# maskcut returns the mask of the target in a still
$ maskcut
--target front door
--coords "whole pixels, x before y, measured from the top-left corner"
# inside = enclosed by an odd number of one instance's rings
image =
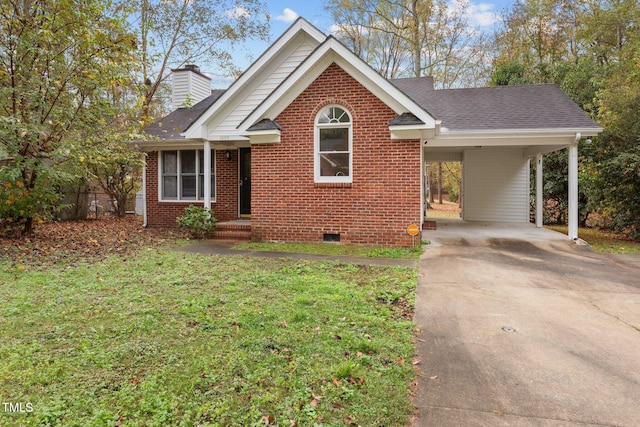
[[[247,216],[251,214],[251,148],[239,148],[239,211],[241,216]]]

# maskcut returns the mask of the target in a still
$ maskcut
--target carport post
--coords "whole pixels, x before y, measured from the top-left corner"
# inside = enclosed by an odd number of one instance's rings
[[[575,142],[569,146],[568,165],[569,176],[568,181],[569,186],[568,191],[569,206],[568,207],[568,238],[575,241],[578,237],[578,142],[581,137],[581,133],[576,133]]]
[[[536,227],[540,229],[543,225],[543,154],[537,154],[536,157]]]

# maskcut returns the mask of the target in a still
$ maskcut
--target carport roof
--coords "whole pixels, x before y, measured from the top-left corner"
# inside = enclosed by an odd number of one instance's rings
[[[600,130],[599,126],[555,84],[547,84],[434,90],[427,85],[417,85],[415,79],[400,79],[392,81],[395,85],[409,95],[419,104],[442,122],[442,127],[453,131],[474,130],[558,129],[573,129],[578,128]]]

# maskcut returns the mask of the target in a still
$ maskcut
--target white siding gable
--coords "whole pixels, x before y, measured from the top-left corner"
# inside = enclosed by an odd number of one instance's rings
[[[266,99],[269,94],[279,86],[290,73],[298,67],[317,46],[317,41],[301,35],[295,38],[297,43],[291,43],[281,54],[276,56],[259,74],[236,95],[232,103],[213,120],[208,123],[209,135],[211,139],[216,139],[217,135],[234,134],[239,134],[238,127],[249,114],[261,103]],[[243,128],[249,128],[254,123],[243,123]]]
[[[529,164],[528,159],[524,157],[522,148],[509,148],[486,147],[482,148],[465,150],[463,156],[463,201],[464,221],[529,222]]]

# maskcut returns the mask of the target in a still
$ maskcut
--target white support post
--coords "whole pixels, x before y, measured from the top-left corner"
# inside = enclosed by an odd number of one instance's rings
[[[206,140],[204,143],[204,182],[204,209],[211,210],[211,148],[210,141]]]
[[[570,240],[576,240],[578,237],[578,142],[582,134],[578,133],[576,135],[575,142],[569,146],[568,165],[569,176],[568,179],[568,199],[569,204],[568,209],[568,236]]]
[[[146,154],[143,154],[143,161],[144,159],[143,166],[142,180],[143,206],[143,227],[146,228],[148,224],[147,219],[148,219],[147,208],[147,193],[146,189],[147,177],[147,167]],[[97,210],[97,205],[96,208]]]
[[[543,154],[537,154],[536,157],[536,217],[536,227],[540,229],[543,225]]]

